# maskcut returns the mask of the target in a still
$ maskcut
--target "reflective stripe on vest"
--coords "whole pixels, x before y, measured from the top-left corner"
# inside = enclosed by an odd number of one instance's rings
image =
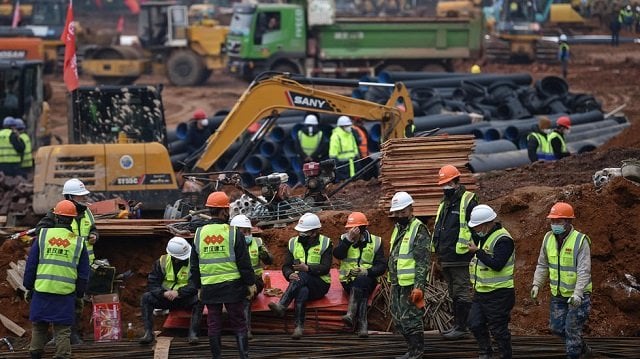
[[[533,136],[536,140],[538,144],[536,149],[536,153],[539,160],[544,160],[548,159],[547,157],[551,151],[550,150],[550,145],[548,140],[547,135],[536,132],[531,132],[527,137],[527,141]]]
[[[76,289],[77,271],[80,256],[83,246],[82,239],[72,232],[64,228],[43,228],[38,238],[39,256],[36,273],[35,290],[39,292],[66,295],[74,293]]]
[[[468,245],[471,238],[471,233],[468,227],[466,217],[467,209],[472,199],[476,196],[474,192],[465,191],[462,195],[460,200],[459,217],[459,228],[458,239],[456,245],[456,254],[464,254],[468,253]],[[441,201],[438,208],[435,223],[437,224],[444,209],[444,201]],[[431,247],[431,251],[435,253],[435,241],[432,241]]]
[[[197,229],[194,239],[195,249],[199,256],[199,265],[201,277],[201,283],[204,285],[209,285],[236,280],[241,277],[237,267],[234,247],[236,236],[236,228],[227,224],[209,224]]]
[[[484,293],[503,288],[514,288],[514,276],[515,248],[508,261],[500,271],[496,271],[486,265],[474,255],[469,265],[470,279],[473,286],[476,292]],[[481,249],[489,256],[493,256],[495,245],[501,237],[507,237],[512,238],[508,231],[504,228],[500,228],[492,233],[484,242]]]
[[[342,282],[349,282],[356,278],[348,277],[347,276],[350,270],[359,267],[368,269],[372,267],[375,254],[381,246],[381,237],[370,234],[370,240],[362,250],[362,254],[360,257],[360,249],[352,246],[349,247],[346,257],[340,261],[340,270],[339,268],[340,275],[339,280]]]
[[[21,159],[20,154],[16,151],[11,142],[10,139],[11,134],[13,133],[11,129],[0,129],[0,163],[7,164],[13,164],[20,163]]]
[[[164,279],[162,285],[163,288],[167,290],[177,290],[187,285],[190,268],[190,262],[188,259],[187,265],[181,267],[177,274],[173,271],[173,261],[171,260],[169,255],[165,254],[160,257],[160,265],[164,272]]]
[[[19,137],[24,141],[25,147],[22,158],[21,167],[22,168],[29,168],[33,167],[33,158],[31,141],[29,135],[25,133],[21,133]]]
[[[556,160],[558,159],[555,155],[552,144],[551,143],[553,139],[558,138],[561,142],[561,152],[566,153],[567,151],[566,143],[563,137],[559,132],[553,131],[547,137],[549,145],[548,146],[548,152],[546,156],[546,159],[551,160]]]
[[[559,252],[557,241],[555,235],[551,232],[547,232],[544,239],[544,246],[548,260],[549,265],[550,285],[551,293],[555,296],[570,297],[574,291],[577,278],[577,259],[578,253],[585,239],[590,243],[589,237],[573,229],[565,239]],[[593,290],[591,279],[583,292],[589,293]]]
[[[294,259],[306,264],[321,264],[321,259],[323,254],[328,248],[331,242],[329,238],[323,235],[319,235],[319,243],[314,246],[309,248],[306,253],[303,246],[298,240],[297,236],[290,239],[288,244],[288,248]],[[319,277],[327,283],[331,283],[331,277],[329,273]]]
[[[259,253],[260,253],[259,249],[263,244],[262,239],[258,237],[252,237],[252,242],[248,245],[248,249],[250,256],[251,264],[256,275],[257,276],[262,276],[263,272],[263,268],[260,262]]]
[[[94,245],[88,242],[88,238],[91,229],[94,225],[95,221],[91,211],[87,208],[84,212],[83,216],[78,221],[78,217],[74,218],[71,224],[71,228],[72,232],[81,237],[85,241],[85,245],[89,258],[89,263],[91,264],[95,261],[94,249]]]
[[[316,151],[318,147],[321,142],[322,136],[322,131],[320,131],[315,134],[311,136],[307,135],[304,131],[298,131],[298,137],[302,151],[308,156],[310,156]]]
[[[396,272],[399,286],[407,286],[414,285],[415,279],[415,261],[413,253],[413,250],[415,238],[420,225],[424,225],[421,221],[414,217],[401,240],[399,252],[396,264],[397,265]],[[398,231],[398,226],[396,225],[392,233],[390,244],[391,251],[393,252],[394,244],[397,239]]]

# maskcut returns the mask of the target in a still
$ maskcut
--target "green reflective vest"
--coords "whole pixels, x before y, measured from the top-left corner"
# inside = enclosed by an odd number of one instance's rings
[[[547,135],[536,132],[532,132],[527,136],[527,140],[531,139],[532,137],[536,139],[538,145],[536,149],[536,153],[539,160],[547,160],[550,153],[552,154],[553,152],[551,148],[550,144],[547,138]]]
[[[377,252],[381,245],[381,237],[370,234],[370,240],[363,249],[361,253],[359,248],[355,248],[352,246],[348,249],[347,256],[341,260],[339,272],[340,274],[339,280],[342,282],[349,282],[356,278],[348,277],[349,270],[359,267],[368,269],[372,267],[376,252]]]
[[[178,273],[174,273],[173,264],[171,257],[167,254],[160,256],[159,260],[161,268],[163,268],[165,276],[162,285],[163,288],[167,290],[177,290],[187,285],[190,268],[189,262],[184,266],[181,267]]]
[[[339,161],[349,161],[349,169],[350,177],[355,176],[355,170],[354,159],[357,158],[359,151],[355,137],[352,132],[348,132],[339,127],[333,130],[330,140],[329,153],[329,157],[336,159]]]
[[[21,133],[19,137],[24,141],[25,147],[22,158],[21,167],[22,168],[29,168],[33,167],[33,158],[31,141],[29,135],[25,133]]]
[[[68,295],[76,291],[77,268],[83,247],[83,243],[82,239],[72,232],[64,228],[43,228],[40,233],[38,239],[39,254],[38,265],[36,271],[35,290],[39,292],[63,295]]]
[[[469,191],[465,191],[462,196],[460,201],[459,218],[459,229],[458,240],[456,244],[456,254],[464,254],[468,253],[468,245],[471,238],[471,233],[467,223],[467,209],[471,201],[476,196],[475,193]],[[441,201],[439,205],[435,221],[436,225],[437,224],[444,209],[444,201]],[[431,251],[435,253],[435,241],[432,241],[431,246]]]
[[[227,224],[209,224],[197,229],[194,239],[196,253],[199,255],[199,266],[201,277],[201,283],[204,285],[209,285],[231,281],[242,278],[237,267],[234,247],[236,238],[236,228]]]
[[[11,129],[0,129],[0,163],[7,164],[15,164],[21,162],[21,157],[19,153],[15,149],[11,143],[10,138],[12,131]]]
[[[321,142],[323,136],[322,131],[318,131],[318,132],[311,136],[307,135],[304,131],[298,131],[298,137],[302,151],[308,156],[311,156],[317,149]]]
[[[546,155],[547,159],[552,160],[557,160],[558,158],[556,157],[552,147],[551,143],[553,139],[558,138],[561,142],[561,152],[565,153],[568,152],[566,145],[565,139],[564,138],[561,134],[556,131],[553,131],[547,136],[549,145],[548,146],[548,154]]]
[[[511,255],[508,261],[500,271],[496,271],[487,266],[474,255],[469,265],[470,279],[475,291],[481,293],[489,292],[503,288],[514,288],[514,275],[515,249]],[[486,253],[492,257],[495,245],[501,237],[507,237],[512,238],[508,231],[504,228],[500,228],[492,233],[485,241],[481,248]]]
[[[263,245],[262,239],[258,237],[252,237],[252,242],[248,245],[248,249],[252,266],[256,276],[262,276],[263,272],[263,268],[260,263],[259,252],[260,254],[260,249]]]
[[[331,242],[329,238],[321,234],[319,238],[319,243],[312,247],[311,247],[305,252],[303,245],[298,240],[297,236],[290,239],[288,244],[288,248],[294,259],[306,264],[320,264],[323,253],[327,250]],[[331,277],[329,273],[321,276],[321,279],[327,283],[331,283]]]
[[[549,265],[550,285],[552,296],[572,297],[577,279],[577,259],[579,250],[585,240],[590,244],[591,242],[588,236],[573,229],[565,239],[560,250],[558,247],[558,243],[555,236],[552,232],[547,232],[544,238],[544,248],[548,259]],[[592,292],[592,282],[590,280],[584,291],[588,293]]]
[[[71,229],[75,234],[79,236],[85,240],[85,245],[89,258],[89,264],[93,263],[95,259],[94,249],[94,245],[88,242],[88,237],[90,233],[91,228],[94,226],[95,220],[90,210],[87,208],[84,212],[83,216],[78,222],[78,218],[74,218],[71,224]]]
[[[420,225],[424,225],[421,221],[414,217],[401,240],[396,266],[397,266],[396,271],[399,286],[413,286],[415,281],[415,261],[413,253],[413,250],[415,238]],[[392,253],[398,234],[398,226],[396,225],[391,235],[390,246]]]

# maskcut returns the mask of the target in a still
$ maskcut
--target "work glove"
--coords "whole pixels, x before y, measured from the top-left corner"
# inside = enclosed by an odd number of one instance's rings
[[[361,276],[365,276],[368,274],[368,270],[366,268],[362,268],[358,267],[350,270],[349,275],[354,277]]]
[[[33,294],[33,291],[31,290],[27,290],[24,297],[26,302],[29,303],[31,302]]]
[[[418,288],[414,288],[411,293],[410,295],[410,299],[412,303],[413,303],[420,309],[424,308],[425,304],[424,299],[424,295],[422,290]]]
[[[567,303],[570,304],[568,305],[574,309],[579,307],[580,306],[582,302],[582,298],[576,294],[574,294],[568,299]]]
[[[537,300],[538,293],[539,291],[539,287],[537,285],[533,285],[531,289],[530,295],[532,300]]]
[[[251,300],[256,297],[257,291],[257,287],[254,283],[254,285],[248,286],[248,295],[245,297],[249,300]]]

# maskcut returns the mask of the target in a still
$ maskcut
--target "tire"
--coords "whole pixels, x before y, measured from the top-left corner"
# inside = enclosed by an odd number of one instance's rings
[[[199,55],[190,50],[177,50],[170,55],[167,61],[167,75],[171,84],[178,86],[195,86],[202,83],[206,69],[202,60]]]

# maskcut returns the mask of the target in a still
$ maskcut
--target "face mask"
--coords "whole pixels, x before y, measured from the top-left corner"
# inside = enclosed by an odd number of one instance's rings
[[[570,129],[565,129],[563,133],[565,134],[563,135],[567,135],[572,131]]]
[[[394,219],[398,225],[404,226],[408,225],[409,221],[409,218],[407,217],[399,217]]]
[[[314,127],[312,126],[308,126],[307,129],[308,136],[309,134],[310,136],[313,135],[314,131]]]
[[[556,236],[565,232],[565,228],[564,225],[560,224],[551,224],[551,230]]]
[[[352,130],[352,126],[343,126],[342,128],[347,132],[351,132]]]
[[[450,197],[453,196],[456,190],[453,188],[444,188],[443,190],[444,194],[446,197]]]
[[[209,119],[203,119],[205,120],[200,120],[199,122],[201,126],[206,127],[207,127],[209,123],[208,120]]]
[[[245,235],[245,241],[247,245],[250,245],[252,242],[252,238],[254,238],[250,235]]]

